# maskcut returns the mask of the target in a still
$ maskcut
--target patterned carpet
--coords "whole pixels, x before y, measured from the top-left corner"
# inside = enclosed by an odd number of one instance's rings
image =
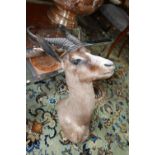
[[[27,103],[27,115],[26,144],[26,151],[27,155],[93,155],[128,155],[128,151],[129,143],[128,138],[129,134],[128,127],[129,123],[128,112],[128,49],[124,50],[120,58],[118,58],[115,56],[118,52],[116,48],[110,58],[113,60],[116,65],[116,69],[115,73],[112,78],[105,80],[99,80],[94,83],[94,88],[96,96],[96,107],[94,112],[92,121],[90,129],[91,130],[91,134],[88,140],[85,142],[77,145],[73,144],[64,138],[63,134],[60,128],[55,107],[58,101],[68,95],[68,90],[65,82],[65,78],[63,74],[57,76],[43,81],[27,85],[26,91]],[[99,47],[92,47],[92,53],[99,55],[104,56],[103,47],[99,45]]]

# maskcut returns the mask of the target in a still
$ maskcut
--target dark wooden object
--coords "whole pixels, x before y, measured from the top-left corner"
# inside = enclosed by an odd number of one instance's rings
[[[120,42],[127,34],[129,30],[128,26],[124,31],[119,33],[119,34],[114,41],[110,47],[108,51],[107,58],[109,57],[112,52],[112,51],[119,42],[120,44]],[[126,39],[121,47],[119,51],[118,58],[120,56],[121,52],[127,43],[128,39]]]
[[[50,21],[47,16],[47,11],[50,7],[50,5],[44,4],[43,4],[27,3],[26,6],[26,24],[27,26],[32,25],[39,27],[45,28],[50,27],[51,27],[51,25]]]

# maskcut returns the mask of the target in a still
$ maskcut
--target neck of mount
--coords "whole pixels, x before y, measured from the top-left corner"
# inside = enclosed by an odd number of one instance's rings
[[[80,104],[83,103],[81,104],[86,104],[90,106],[91,105],[93,106],[95,102],[95,96],[94,92],[93,83],[91,82],[81,82],[78,76],[74,74],[67,72],[65,72],[66,80],[68,86],[69,92],[69,99],[71,100],[70,104],[72,104],[74,100],[74,103]]]

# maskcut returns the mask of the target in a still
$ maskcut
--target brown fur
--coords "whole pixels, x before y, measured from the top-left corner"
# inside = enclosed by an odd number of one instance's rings
[[[90,65],[89,68],[92,72],[95,72],[99,70],[99,67],[94,65]]]

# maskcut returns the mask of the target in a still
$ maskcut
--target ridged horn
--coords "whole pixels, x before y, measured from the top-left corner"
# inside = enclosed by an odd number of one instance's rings
[[[62,32],[64,33],[66,38],[70,41],[76,45],[80,47],[89,46],[93,45],[94,44],[82,42],[76,37],[71,34],[65,27],[66,26],[60,25],[59,27]]]
[[[59,27],[61,31],[65,34],[65,36],[68,40],[72,42],[76,45],[81,45],[82,44],[80,40],[71,34],[65,27],[66,26],[60,25]]]
[[[69,40],[65,38],[44,38],[44,40],[45,40],[49,43],[60,47],[65,49],[70,52],[71,51],[72,51],[76,49],[80,47],[79,46],[74,44],[74,43]],[[38,41],[39,37],[38,39],[37,35],[33,34],[30,30],[30,29],[35,27],[31,26],[27,28],[27,33],[28,33],[30,37],[34,39],[38,42]]]
[[[65,49],[70,52],[71,51],[75,50],[76,49],[80,47],[77,45],[76,45],[67,39],[65,38],[45,38],[45,39],[48,43],[53,44]]]

